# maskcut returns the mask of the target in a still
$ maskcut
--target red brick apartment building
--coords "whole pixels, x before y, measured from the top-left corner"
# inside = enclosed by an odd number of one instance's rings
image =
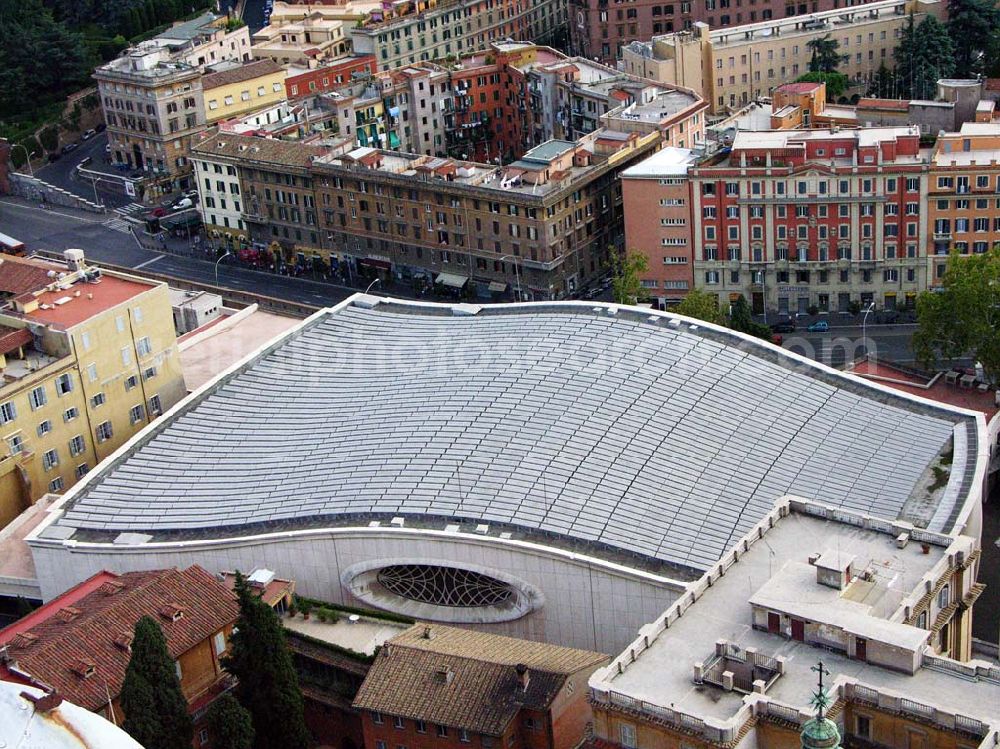
[[[375,74],[378,68],[375,56],[363,55],[343,59],[326,66],[306,70],[291,68],[285,80],[286,97],[291,101],[317,94],[340,90],[346,85],[351,83],[354,74]]]
[[[607,655],[438,625],[417,624],[383,645],[355,699],[353,706],[361,711],[366,749],[572,749],[581,742],[592,714],[587,700],[587,679],[594,670],[608,661]]]
[[[569,23],[573,53],[611,63],[620,57],[622,48],[631,41],[648,41],[653,35],[688,30],[697,22],[704,22],[714,29],[753,23],[865,4],[865,0],[631,0],[569,0]]]
[[[0,632],[0,679],[55,689],[64,699],[92,711],[121,726],[123,718],[119,695],[131,654],[131,642],[136,622],[145,614],[155,619],[163,630],[171,657],[175,659],[182,689],[195,722],[194,747],[208,746],[210,739],[203,719],[211,702],[232,686],[231,678],[223,671],[219,660],[228,648],[229,637],[239,612],[236,598],[226,585],[201,567],[193,566],[185,570],[170,569],[119,574],[103,571],[84,581]]]

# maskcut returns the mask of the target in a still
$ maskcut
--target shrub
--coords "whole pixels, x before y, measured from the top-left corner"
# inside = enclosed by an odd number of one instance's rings
[[[57,150],[59,146],[58,132],[58,126],[54,125],[50,125],[42,130],[39,134],[38,138],[43,148],[49,152]]]

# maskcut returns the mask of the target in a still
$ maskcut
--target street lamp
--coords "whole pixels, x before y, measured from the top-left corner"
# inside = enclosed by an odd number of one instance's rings
[[[29,174],[33,179],[33,170],[31,166],[31,158],[38,155],[36,152],[29,153],[26,147],[22,144],[13,144],[11,151],[11,156],[17,148],[22,148],[24,150],[26,158],[26,164]]]
[[[217,288],[219,285],[219,263],[227,257],[231,256],[231,252],[228,251],[218,258],[215,264],[215,284]]]
[[[517,261],[517,257],[513,255],[506,255],[500,258],[500,262],[502,262],[508,258],[512,258],[515,272],[516,284],[516,294],[518,303],[522,300],[520,279],[519,276],[519,271]]]
[[[873,310],[875,306],[875,302],[873,300],[867,307],[864,312],[862,328],[863,332],[862,337],[866,359],[868,354],[867,349],[866,324],[869,313]]]
[[[106,206],[100,198],[99,198],[97,190],[97,184],[102,181],[111,183],[111,181],[101,177],[92,177],[92,185],[94,192],[94,203],[103,208],[106,214],[107,210]]]
[[[369,284],[364,293],[367,294],[372,288],[374,286],[379,283],[380,283],[380,278],[376,278]]]

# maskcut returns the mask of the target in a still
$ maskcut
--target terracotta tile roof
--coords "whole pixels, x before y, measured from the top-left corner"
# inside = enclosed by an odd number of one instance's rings
[[[16,350],[21,347],[31,344],[33,340],[31,333],[25,328],[17,329],[4,326],[0,326],[0,356]]]
[[[492,736],[500,736],[522,707],[545,711],[569,676],[584,670],[591,671],[607,661],[608,657],[597,653],[437,625],[429,626],[418,624],[388,642],[380,651],[354,701],[354,707],[453,727]],[[517,669],[519,663],[528,667],[528,684],[525,690]],[[429,628],[431,639],[424,636]]]
[[[795,94],[809,93],[817,89],[821,84],[817,82],[791,82],[779,86],[776,90],[784,93]]]
[[[329,148],[293,141],[285,141],[268,138],[233,134],[216,130],[209,133],[191,149],[194,155],[208,157],[217,156],[244,161],[304,168],[311,166],[313,159],[329,152]]]
[[[128,649],[135,623],[144,615],[152,616],[162,627],[171,657],[176,658],[237,619],[238,603],[227,586],[201,567],[193,566],[185,570],[172,569],[120,574],[103,572],[48,603],[25,619],[0,631],[0,643],[7,644],[9,655],[19,670],[53,687],[68,700],[91,710],[98,710],[119,693],[130,656]],[[181,614],[178,618],[166,617],[162,612],[167,610]]]
[[[271,58],[251,62],[229,69],[204,75],[202,79],[202,88],[206,90],[250,80],[263,76],[282,72],[283,68]]]
[[[857,104],[857,109],[873,109],[899,111],[908,111],[910,103],[908,100],[902,100],[875,98],[861,98]]]
[[[53,280],[48,276],[51,271],[66,272],[65,266],[29,258],[23,258],[12,256],[3,256],[0,265],[0,297],[9,296],[16,296],[43,288]]]

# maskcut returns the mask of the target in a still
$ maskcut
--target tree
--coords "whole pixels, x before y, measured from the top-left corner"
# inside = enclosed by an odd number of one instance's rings
[[[688,291],[684,298],[674,310],[678,314],[709,322],[723,325],[726,323],[725,316],[719,309],[717,295],[696,288]]]
[[[954,46],[946,28],[933,15],[928,15],[916,26],[912,13],[902,31],[899,45],[894,52],[896,79],[900,95],[914,99],[933,99],[936,95],[937,81],[953,74],[955,60]]]
[[[302,696],[290,655],[285,643],[283,628],[274,611],[253,592],[243,576],[237,571],[235,588],[239,600],[240,614],[230,642],[230,653],[223,661],[224,667],[239,680],[236,690],[237,698],[252,717],[256,749],[305,749],[311,740],[304,721]]]
[[[868,96],[879,98],[896,98],[896,80],[895,71],[891,70],[883,63],[882,63],[870,81],[867,91]]]
[[[988,377],[995,381],[1000,375],[1000,245],[983,254],[963,256],[954,251],[949,258],[941,290],[923,292],[917,299],[918,328],[913,337],[913,346],[918,359],[928,367],[970,356],[982,364]]]
[[[748,334],[768,341],[772,341],[772,332],[768,326],[753,321],[750,306],[745,297],[741,294],[731,306],[728,322],[728,326],[734,330]]]
[[[948,13],[947,30],[954,45],[954,68],[956,77],[971,78],[983,72],[984,64],[984,53],[989,50],[995,33],[1000,23],[1000,11],[992,0],[948,0]]]
[[[847,90],[849,81],[848,77],[843,74],[835,72],[828,73],[820,72],[811,72],[803,75],[796,79],[799,82],[825,83],[827,100],[831,101],[840,96]]]
[[[121,704],[125,717],[123,729],[147,749],[189,749],[192,741],[193,728],[174,663],[169,654],[165,638],[159,624],[149,616],[144,616],[135,625],[131,656],[121,690]]]
[[[809,64],[809,71],[815,73],[835,73],[841,63],[849,56],[838,53],[840,43],[829,34],[820,38],[811,39],[806,45],[811,50],[811,56]]]
[[[215,701],[208,710],[207,721],[213,749],[252,749],[254,733],[251,716],[232,695],[226,694]]]
[[[612,287],[614,301],[619,304],[634,304],[646,298],[647,294],[641,283],[641,277],[648,272],[648,257],[638,252],[626,252],[624,257],[611,246],[610,250],[612,266]]]

